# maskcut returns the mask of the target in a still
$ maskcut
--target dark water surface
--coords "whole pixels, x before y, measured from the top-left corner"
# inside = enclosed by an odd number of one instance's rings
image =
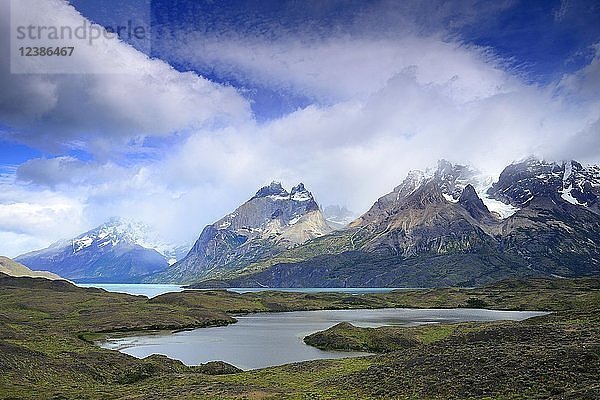
[[[327,351],[323,351],[304,344],[302,340],[306,335],[328,328],[340,322],[346,321],[360,327],[376,327],[386,325],[413,326],[430,323],[474,321],[519,320],[546,314],[545,312],[525,311],[498,311],[475,309],[362,309],[352,310],[305,311],[278,313],[264,313],[236,316],[238,323],[222,327],[204,328],[171,334],[138,336],[113,339],[101,344],[105,348],[114,349],[139,358],[143,358],[152,354],[162,354],[181,361],[190,366],[216,360],[222,360],[243,369],[252,369],[308,360],[338,358],[366,355],[366,353]]]

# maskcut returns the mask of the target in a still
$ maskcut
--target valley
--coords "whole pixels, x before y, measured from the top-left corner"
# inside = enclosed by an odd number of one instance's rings
[[[474,289],[430,289],[371,294],[261,292],[240,294],[221,291],[198,291],[163,294],[152,299],[77,287],[63,281],[15,277],[0,277],[0,347],[0,398],[241,398],[299,398],[320,396],[324,398],[378,398],[382,397],[419,398],[483,396],[521,398],[560,396],[564,398],[592,398],[598,394],[598,311],[600,296],[598,279],[504,281],[498,285]],[[385,350],[386,355],[338,360],[321,360],[244,372],[217,362],[191,368],[162,356],[152,356],[141,360],[117,352],[99,348],[92,342],[122,332],[145,332],[159,330],[176,330],[230,324],[236,320],[229,314],[248,312],[379,308],[383,307],[438,308],[474,307],[555,311],[550,315],[517,322],[471,323],[463,325],[432,324],[424,334],[418,327],[409,348],[400,350],[395,344]],[[400,333],[392,331],[376,334],[384,338],[405,337],[407,331]],[[498,371],[512,371],[503,379],[498,379]],[[368,338],[372,334],[360,332],[359,336]],[[368,347],[373,353],[382,350]],[[343,331],[337,337],[346,338]]]
[[[377,200],[367,212],[345,225],[328,221],[312,194],[301,183],[288,191],[275,182],[258,190],[248,201],[204,229],[192,247],[169,244],[147,226],[120,217],[72,239],[17,257],[17,262],[6,258],[0,278],[0,398],[92,398],[297,399],[301,398],[348,399],[392,398],[405,399],[465,398],[522,399],[538,398],[593,399],[598,397],[600,282],[600,216],[597,205],[600,183],[596,166],[584,167],[575,161],[556,163],[530,158],[508,165],[497,180],[490,180],[471,167],[440,161],[436,170],[412,171],[401,184]],[[386,310],[411,311],[430,317],[400,322],[390,316],[376,324],[373,316]],[[552,312],[510,318],[491,310]],[[143,282],[136,292],[150,297],[109,292],[92,286],[102,285],[115,291],[132,291]],[[350,214],[341,208],[330,210],[340,222]],[[77,287],[61,277],[87,283],[88,288]],[[258,288],[238,293],[225,288]],[[34,269],[50,269],[42,279]],[[449,311],[462,317],[443,318]],[[276,342],[287,348],[278,352]]]

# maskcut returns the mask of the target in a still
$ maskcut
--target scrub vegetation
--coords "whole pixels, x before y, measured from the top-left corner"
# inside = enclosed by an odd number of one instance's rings
[[[0,399],[40,398],[156,399],[173,398],[215,399],[240,398],[254,399],[483,398],[599,398],[600,335],[599,331],[600,279],[506,281],[486,288],[396,291],[382,294],[353,295],[337,293],[294,293],[268,292],[239,294],[222,291],[190,291],[166,294],[149,300],[145,297],[105,292],[101,289],[79,288],[67,282],[32,278],[15,278],[0,274]],[[234,313],[252,312],[381,307],[482,307],[494,309],[550,310],[551,314],[519,322],[468,323],[422,326],[411,328],[385,327],[373,329],[360,328],[344,323],[308,337],[307,343],[324,348],[360,349],[382,354],[360,358],[312,361],[243,372],[222,362],[190,367],[162,356],[152,356],[142,360],[96,346],[94,340],[126,332],[189,329],[235,323]]]

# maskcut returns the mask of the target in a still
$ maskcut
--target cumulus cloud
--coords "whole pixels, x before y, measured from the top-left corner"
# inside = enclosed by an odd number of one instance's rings
[[[119,40],[100,38],[89,47],[76,41],[77,58],[48,57],[46,62],[51,64],[55,60],[77,66],[80,73],[64,74],[27,74],[11,73],[10,40],[1,40],[0,83],[0,119],[10,128],[8,133],[12,139],[37,147],[58,151],[65,148],[82,148],[99,153],[117,151],[134,139],[142,137],[171,135],[175,132],[219,124],[234,124],[249,117],[249,105],[234,88],[216,84],[192,72],[178,72],[162,60],[152,59]],[[21,24],[26,26],[32,21],[41,26],[69,26],[75,28],[88,22],[70,5],[62,0],[26,0],[23,15],[13,16]],[[0,30],[5,38],[11,38],[9,1],[1,1],[0,6]],[[19,57],[12,53],[19,63],[16,70],[39,69],[39,60],[34,57]],[[48,72],[53,72],[50,64]]]
[[[47,189],[33,189],[19,184],[3,177],[0,183],[0,254],[11,256],[15,256],[25,251],[30,251],[42,246],[46,246],[59,239],[70,237],[77,234],[89,224],[85,216],[85,205],[81,198]]]

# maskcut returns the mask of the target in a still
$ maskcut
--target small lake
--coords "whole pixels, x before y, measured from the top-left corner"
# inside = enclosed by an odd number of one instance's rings
[[[110,292],[122,293],[134,295],[142,295],[151,298],[163,294],[173,292],[180,292],[184,290],[182,286],[170,284],[120,284],[98,283],[77,283],[76,286],[87,288],[89,287],[100,288]]]
[[[88,287],[101,288],[111,292],[124,293],[134,295],[142,295],[151,298],[165,293],[176,292],[180,292],[184,290],[183,286],[171,284],[121,284],[99,283],[78,283],[77,285],[81,287]],[[272,291],[298,292],[303,293],[329,292],[336,293],[356,294],[377,293],[384,293],[397,289],[395,288],[227,288],[228,291],[240,293]],[[210,289],[184,289],[187,290],[212,290]]]
[[[350,357],[365,355],[367,353],[323,351],[304,344],[303,338],[312,333],[326,329],[340,322],[346,321],[360,327],[376,327],[386,325],[413,326],[432,323],[446,323],[470,321],[521,320],[548,313],[531,311],[498,311],[475,309],[378,309],[372,310],[349,310],[304,311],[279,313],[262,313],[237,316],[238,322],[224,327],[205,328],[163,335],[149,335],[111,339],[101,344],[102,347],[119,351],[139,358],[143,358],[153,354],[161,354],[181,361],[187,365],[196,365],[210,361],[221,360],[246,370],[308,360]]]

